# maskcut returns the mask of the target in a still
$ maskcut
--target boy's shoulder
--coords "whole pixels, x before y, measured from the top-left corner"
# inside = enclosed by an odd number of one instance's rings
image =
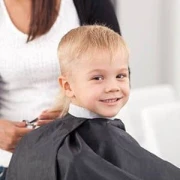
[[[32,140],[38,139],[38,140],[42,138],[46,138],[46,137],[51,135],[53,133],[59,128],[61,127],[64,122],[65,119],[63,118],[59,118],[57,119],[52,122],[45,125],[41,126],[36,129],[35,129],[26,135],[24,138],[29,139],[34,139]]]
[[[62,118],[59,118],[48,124],[42,126],[32,131],[23,137],[21,141],[23,141],[22,143],[27,145],[27,143],[29,147],[36,146],[36,144],[45,143],[53,141],[57,138],[55,137],[60,137],[66,135],[85,121],[85,119],[79,118],[77,118],[69,114]]]

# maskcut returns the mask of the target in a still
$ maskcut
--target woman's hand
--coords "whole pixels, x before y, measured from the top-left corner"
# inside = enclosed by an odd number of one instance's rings
[[[53,121],[60,116],[60,111],[52,111],[46,110],[42,112],[38,118],[38,121],[36,123],[37,126],[43,126],[41,125],[47,124]]]
[[[16,146],[19,141],[23,136],[33,130],[31,129],[26,128],[26,126],[25,122],[17,122],[6,120],[2,120],[1,118],[0,123],[0,149],[7,150],[5,151],[13,152]]]

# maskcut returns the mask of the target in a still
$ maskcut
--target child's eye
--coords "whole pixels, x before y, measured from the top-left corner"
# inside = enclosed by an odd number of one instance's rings
[[[126,75],[128,74],[119,74],[119,76],[118,74],[116,78],[122,79],[128,76]]]
[[[95,80],[99,81],[105,79],[101,76],[96,76],[91,79],[93,80]]]

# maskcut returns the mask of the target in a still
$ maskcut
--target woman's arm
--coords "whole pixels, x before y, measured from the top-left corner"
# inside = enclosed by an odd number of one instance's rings
[[[44,111],[40,114],[36,123],[37,126],[41,126],[49,123],[53,121],[59,117],[60,117],[61,111],[51,111],[51,109],[47,110]]]
[[[1,119],[0,120],[0,149],[7,150],[5,151],[13,152],[17,144],[23,136],[32,130],[33,129],[30,129],[26,128],[26,124],[23,122],[15,122],[7,120]]]

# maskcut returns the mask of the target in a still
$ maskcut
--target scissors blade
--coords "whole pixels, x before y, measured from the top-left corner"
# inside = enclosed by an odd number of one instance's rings
[[[37,121],[39,119],[37,118],[36,118],[31,121],[29,122],[32,123],[33,123]]]

